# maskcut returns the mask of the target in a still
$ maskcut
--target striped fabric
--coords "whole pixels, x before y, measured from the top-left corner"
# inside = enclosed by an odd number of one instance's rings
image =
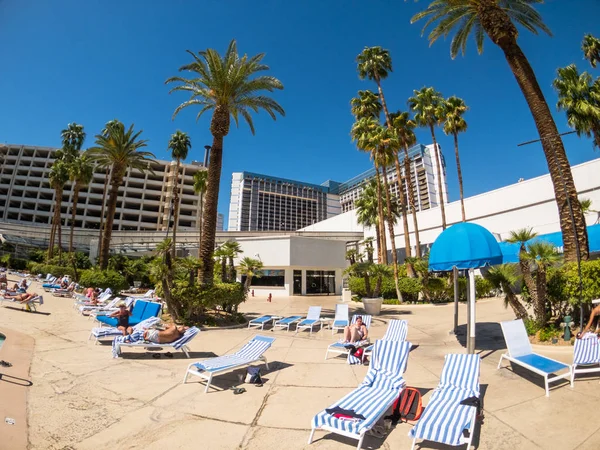
[[[409,433],[409,437],[416,439],[424,439],[448,445],[457,446],[464,443],[463,429],[472,428],[473,406],[460,405],[461,401],[474,396],[479,398],[479,378],[480,360],[479,355],[455,354],[450,354],[445,356],[445,362],[440,381],[424,411],[423,415]]]
[[[116,297],[105,305],[100,305],[86,304],[79,306],[79,311],[82,313],[86,311],[110,310],[116,309],[116,305],[121,301],[121,297]],[[132,302],[129,298],[124,301],[129,307]],[[99,298],[98,301],[102,301]]]
[[[408,324],[406,320],[391,319],[389,323],[385,334],[382,340],[402,341],[406,341],[408,330]]]
[[[258,335],[260,336],[256,336],[245,345],[237,353],[209,359],[193,364],[197,369],[208,372],[213,372],[240,365],[246,365],[252,362],[259,360],[262,355],[272,344],[275,339]]]
[[[366,377],[359,387],[328,408],[332,408],[338,406],[345,409],[352,410],[357,414],[363,415],[366,419],[355,422],[339,419],[323,410],[312,419],[312,428],[316,429],[325,426],[344,432],[359,435],[369,430],[386,411],[397,398],[401,389],[405,383],[402,376],[410,350],[410,344],[405,342],[377,341],[374,348],[373,360]]]
[[[592,333],[588,333],[580,339],[575,339],[574,352],[574,356],[573,365],[583,365],[596,364],[600,363],[600,342],[596,334]]]
[[[136,329],[130,335],[122,336],[118,336],[113,340],[112,347],[112,352],[113,358],[118,358],[121,352],[120,344],[125,343],[133,343],[139,341],[143,341],[144,329]]]
[[[92,329],[91,334],[97,338],[105,337],[110,336],[117,336],[122,335],[122,331],[117,329],[116,327],[96,327]],[[143,331],[151,327],[161,320],[157,317],[151,317],[146,319],[133,327],[133,330],[141,330]]]
[[[174,349],[178,350],[185,345],[195,337],[200,331],[200,329],[196,327],[192,327],[185,331],[185,332],[183,336],[170,344],[174,347]]]

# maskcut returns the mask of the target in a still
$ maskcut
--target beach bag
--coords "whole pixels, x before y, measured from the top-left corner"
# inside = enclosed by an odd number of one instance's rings
[[[421,416],[423,411],[421,394],[419,390],[411,387],[408,387],[403,389],[393,407],[393,412],[391,416],[385,417],[391,419],[394,424],[404,421],[417,421]]]

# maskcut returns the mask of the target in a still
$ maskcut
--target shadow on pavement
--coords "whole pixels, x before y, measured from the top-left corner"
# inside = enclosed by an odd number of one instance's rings
[[[34,311],[27,311],[26,309],[10,306],[5,306],[6,309],[12,309],[10,310],[18,311],[30,314],[35,314],[48,316],[52,314],[50,312]]]
[[[495,322],[478,322],[476,325],[476,337],[475,350],[497,350],[506,349],[506,346],[500,324]],[[456,338],[460,345],[466,348],[467,336],[467,327],[465,323],[458,326],[456,333]]]

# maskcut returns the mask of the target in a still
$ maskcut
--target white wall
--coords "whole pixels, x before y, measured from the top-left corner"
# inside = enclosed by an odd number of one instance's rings
[[[294,267],[314,267],[322,270],[329,269],[344,268],[347,264],[345,257],[346,247],[346,243],[342,241],[297,237],[291,237],[290,265]]]
[[[339,231],[348,232],[360,232],[364,230],[363,226],[358,224],[356,218],[356,210],[352,210],[314,224],[310,226],[303,228],[297,231],[328,231],[341,232]]]

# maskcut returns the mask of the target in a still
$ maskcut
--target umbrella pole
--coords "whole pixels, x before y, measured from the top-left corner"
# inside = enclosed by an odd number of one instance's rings
[[[458,269],[455,265],[453,268],[454,297],[454,316],[453,333],[456,334],[458,326],[458,303],[459,297],[458,274]]]
[[[468,338],[468,353],[471,354],[475,353],[476,320],[475,301],[475,282],[474,269],[468,269],[468,280],[469,302],[469,325],[468,329],[469,333]]]

